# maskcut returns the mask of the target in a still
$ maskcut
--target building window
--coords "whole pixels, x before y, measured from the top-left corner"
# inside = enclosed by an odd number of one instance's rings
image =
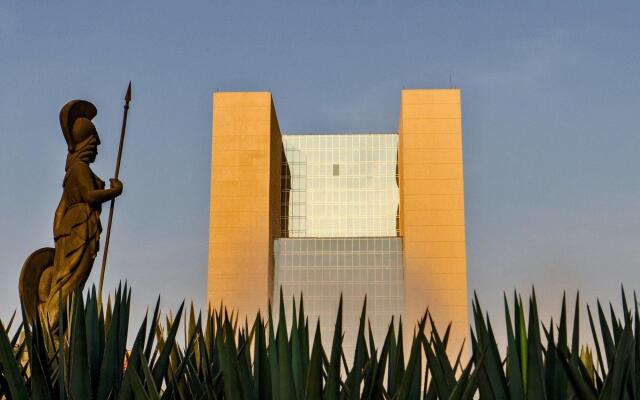
[[[339,176],[339,164],[333,164],[333,176]]]

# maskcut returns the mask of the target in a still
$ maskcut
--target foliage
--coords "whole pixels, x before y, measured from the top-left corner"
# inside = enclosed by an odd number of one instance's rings
[[[59,326],[67,327],[61,336],[52,331],[44,318],[28,323],[18,323],[15,314],[6,326],[0,322],[0,398],[17,399],[333,399],[547,399],[640,399],[640,324],[637,302],[630,308],[623,293],[623,315],[620,319],[610,305],[608,321],[599,302],[595,318],[588,306],[587,313],[594,342],[593,351],[581,344],[579,335],[580,309],[577,297],[570,338],[564,298],[558,323],[544,324],[539,320],[535,292],[525,310],[521,297],[515,294],[510,307],[505,296],[506,348],[501,354],[489,317],[484,314],[476,297],[473,302],[472,358],[465,363],[462,349],[448,349],[450,326],[440,335],[428,312],[418,321],[411,343],[403,344],[402,321],[395,325],[392,320],[383,343],[375,343],[366,318],[366,300],[363,306],[354,355],[344,355],[341,300],[330,348],[323,348],[319,323],[312,331],[304,311],[304,300],[300,299],[297,312],[295,300],[290,325],[286,322],[282,297],[280,303],[280,321],[271,324],[271,309],[266,320],[259,312],[252,324],[239,322],[236,314],[225,309],[209,310],[204,318],[195,314],[193,305],[187,313],[182,304],[174,316],[161,317],[158,299],[151,317],[145,316],[131,341],[128,337],[131,291],[126,285],[117,291],[104,309],[100,308],[94,287],[85,298],[76,292],[60,316]],[[184,331],[184,339],[178,338],[179,330]]]

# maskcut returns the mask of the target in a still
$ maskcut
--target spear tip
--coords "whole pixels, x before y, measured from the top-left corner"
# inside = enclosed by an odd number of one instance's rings
[[[125,101],[128,103],[131,99],[131,80],[128,85],[127,91],[125,97]]]

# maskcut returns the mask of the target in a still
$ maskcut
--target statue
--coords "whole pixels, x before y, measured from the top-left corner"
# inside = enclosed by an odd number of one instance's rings
[[[91,103],[84,100],[73,100],[64,105],[60,113],[60,124],[68,149],[63,182],[63,192],[54,217],[53,229],[55,248],[44,248],[37,250],[28,257],[23,266],[20,277],[19,288],[20,296],[29,320],[33,320],[39,311],[48,316],[50,326],[55,328],[58,324],[60,294],[64,302],[77,288],[82,289],[88,278],[99,250],[100,235],[102,231],[100,216],[103,203],[114,199],[122,193],[124,185],[116,178],[110,179],[110,187],[105,189],[105,183],[91,171],[90,164],[95,161],[100,138],[92,119],[97,115],[97,108]]]

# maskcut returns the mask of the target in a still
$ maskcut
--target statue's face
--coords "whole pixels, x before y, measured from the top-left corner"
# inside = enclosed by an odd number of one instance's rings
[[[100,139],[97,133],[91,137],[90,140],[91,144],[90,145],[91,154],[90,158],[90,162],[94,162],[96,158],[98,153],[98,149],[97,148],[100,143]]]
[[[71,134],[73,140],[75,151],[92,151],[92,161],[95,160],[95,156],[97,155],[97,147],[100,143],[100,139],[96,128],[92,121],[86,118],[79,118],[74,122]],[[91,149],[84,147],[91,146]]]
[[[100,139],[96,131],[96,133],[88,137],[79,143],[75,147],[75,152],[80,151],[86,154],[88,162],[90,163],[94,162],[97,156],[98,152],[97,148],[100,143]]]

